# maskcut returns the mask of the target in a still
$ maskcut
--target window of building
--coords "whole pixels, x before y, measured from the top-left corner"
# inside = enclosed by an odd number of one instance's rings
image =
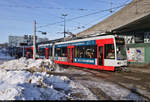
[[[115,55],[114,44],[105,44],[105,59],[115,59]]]

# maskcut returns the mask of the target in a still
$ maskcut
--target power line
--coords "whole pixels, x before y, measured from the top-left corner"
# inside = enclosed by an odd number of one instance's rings
[[[109,15],[110,13],[110,12],[100,17],[98,17],[98,18],[93,20],[88,23],[84,24],[82,24],[82,25],[77,27],[77,28],[68,29],[69,31],[72,30],[70,31],[75,30],[79,30],[80,27],[82,30],[83,27],[86,28],[85,26],[89,26],[90,24],[89,23],[92,23],[105,17]],[[75,21],[75,22],[80,23],[80,22]],[[63,33],[63,32],[62,31],[62,33]]]
[[[101,16],[103,17],[98,17],[98,18],[91,21],[87,23],[82,25],[83,26],[91,25],[91,23],[96,22],[94,21],[101,20],[99,19],[107,16],[113,12],[116,12],[114,11],[113,11],[109,13],[106,13],[108,14]],[[75,21],[75,22],[80,23],[80,22]],[[116,10],[119,8],[115,9]],[[78,29],[73,29],[76,30]],[[128,1],[129,1],[130,0],[128,0]],[[127,1],[126,0],[126,2],[127,2]]]
[[[115,0],[111,1],[111,0],[95,0],[96,1],[92,0],[92,1],[94,1],[94,2],[105,3],[105,4],[110,4],[110,2],[114,3],[115,2]],[[121,5],[122,3],[120,3],[118,2],[119,5]],[[131,0],[128,0],[128,1],[131,1]],[[113,1],[114,1],[114,2]]]
[[[124,4],[122,5],[108,9],[102,10],[95,12],[84,15],[72,18],[67,20],[68,21],[72,21],[72,20],[81,18],[86,17],[88,16],[97,14],[103,12],[109,11],[113,9],[120,8],[127,5],[128,4]],[[25,6],[12,5],[8,5],[6,6],[8,7],[17,7],[15,8],[19,7],[32,8],[43,8],[56,9],[63,9],[61,8],[47,7],[43,7],[35,6],[37,7]],[[60,22],[56,22],[49,24],[44,25],[42,26],[37,27],[39,28],[46,27],[52,25],[56,25],[54,24],[65,22],[63,21],[58,21]],[[5,6],[7,5],[3,5],[0,4],[0,6]],[[130,0],[126,0],[128,1]],[[83,10],[85,10],[84,8]],[[67,9],[67,8],[66,7],[66,9]],[[68,9],[69,9],[69,8],[68,7]],[[72,9],[73,9],[73,8],[72,7]],[[77,9],[76,8],[76,10],[77,10]],[[78,10],[79,10],[79,9],[78,8]],[[80,8],[80,10],[81,10],[81,9]],[[59,18],[60,18],[60,17],[59,16]]]
[[[29,8],[34,9],[32,8],[37,9],[54,9],[61,10],[65,9],[68,10],[81,11],[97,11],[94,9],[80,8],[66,8],[52,7],[45,7],[37,6],[33,6],[19,5],[14,4],[16,5],[8,5],[0,4],[1,7],[5,7],[14,8],[26,8],[31,9]],[[131,0],[127,0],[129,1]],[[109,3],[108,1],[107,3]],[[104,0],[103,1],[104,3]],[[106,2],[106,1],[105,0],[105,2]]]
[[[99,17],[98,19],[92,20],[91,23],[93,23],[95,21],[100,19]],[[89,27],[90,23],[90,22],[81,26],[85,26],[88,25]],[[109,13],[101,17],[102,18],[107,16],[108,14],[109,16]],[[130,1],[131,0],[126,0],[128,1],[124,2],[124,4]],[[74,29],[72,30],[78,30],[78,28]],[[137,3],[137,1],[134,2]],[[139,1],[140,1],[141,0],[139,0]],[[118,9],[118,8],[117,7],[117,9]]]
[[[84,29],[86,25],[87,26],[92,25],[90,24],[98,20],[101,21],[99,20],[109,15],[111,13],[108,13],[104,15],[93,20],[87,23],[82,25],[80,28],[83,28],[84,25]],[[72,30],[78,30],[78,28],[74,29]]]
[[[78,27],[76,28],[71,30],[80,30],[77,28],[82,28],[80,29],[85,28],[85,26],[91,25],[88,23],[81,26],[82,27]],[[93,23],[93,21],[98,20],[101,18],[105,17],[111,13],[111,12],[103,16],[98,18],[98,19],[93,20],[89,23]],[[51,25],[59,23],[62,23],[64,21],[59,21],[61,22],[57,22],[52,24]],[[116,10],[120,8],[121,7],[115,7],[112,9],[116,9]],[[128,4],[125,4],[130,0],[126,0],[128,1],[124,2],[124,6]],[[43,27],[49,26],[49,24],[48,24],[44,26],[40,26]],[[107,9],[108,11],[110,10],[108,9]],[[72,20],[72,19],[71,18],[71,20]]]
[[[109,11],[113,9],[115,9],[123,7],[127,5],[128,4],[125,4],[115,7],[103,10],[102,10],[95,12],[84,15],[72,18],[71,18],[65,21],[72,21],[72,20],[81,18],[86,17],[92,15],[93,15],[104,12]],[[39,28],[46,27],[52,25],[54,25],[58,23],[62,23],[64,21],[60,21],[58,22],[52,23],[41,26],[37,27]]]
[[[14,8],[26,8],[31,9],[29,8],[34,9],[32,8],[37,9],[52,9],[61,10],[65,9],[68,10],[81,11],[97,11],[95,9],[91,9],[81,8],[66,8],[52,7],[46,7],[36,6],[32,6],[18,5],[8,5],[0,4],[1,7],[5,7]]]
[[[105,0],[95,0],[96,2],[103,3],[110,3]]]

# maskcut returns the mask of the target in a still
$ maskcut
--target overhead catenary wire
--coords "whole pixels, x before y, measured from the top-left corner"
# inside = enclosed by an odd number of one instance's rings
[[[79,11],[83,10],[82,11],[86,10],[90,10],[92,9],[87,9],[81,8],[83,9],[79,8],[78,9],[72,8],[65,8],[51,7],[46,7],[34,6],[36,7],[31,6],[19,5],[4,5],[0,4],[0,6],[9,7],[17,7],[15,8],[19,7],[30,8],[41,8],[54,9],[64,9],[77,10],[81,10]],[[80,16],[72,18],[71,18],[65,21],[70,21],[81,18],[85,17],[99,13],[107,11],[109,11],[116,8],[120,8],[126,5],[127,4],[123,4],[123,5],[118,6],[103,10],[102,10],[95,12]],[[39,28],[46,27],[52,25],[54,25],[58,23],[62,23],[64,21],[60,21],[56,22],[48,24],[41,26],[37,27]],[[129,0],[126,1],[128,2]],[[59,18],[61,18],[60,16]]]
[[[96,9],[92,9],[82,8],[66,8],[52,7],[48,6],[48,7],[34,6],[18,5],[14,4],[16,5],[8,5],[0,4],[1,7],[5,7],[16,8],[30,8],[34,9],[32,8],[37,9],[52,9],[61,10],[65,9],[68,10],[81,11],[96,11]]]
[[[108,13],[104,15],[93,20],[87,23],[86,21],[86,24],[83,24],[79,26],[77,26],[74,28],[68,29],[70,32],[70,30],[73,31],[81,29],[79,30],[83,29],[81,30],[86,29],[87,29],[87,26],[91,26],[89,25],[93,26],[90,24],[98,20],[101,21],[99,20],[105,17],[110,16],[108,15],[112,13],[113,12],[108,12]],[[74,21],[77,23],[80,23],[76,21]],[[114,9],[117,10],[119,8]]]
[[[106,14],[101,17],[98,17],[98,18],[91,21],[78,27],[78,25],[76,28],[72,28],[71,30],[75,31],[73,30],[85,29],[86,27],[84,26],[87,26],[92,25],[90,24],[98,20],[101,21],[99,20],[105,17],[106,17],[113,12],[116,12],[114,11],[111,12],[110,10],[110,12]],[[123,3],[124,4],[130,1],[131,0],[128,0]],[[119,9],[120,8],[115,8],[115,10]],[[112,5],[111,6],[112,8]],[[70,30],[70,29],[69,29],[69,30]]]
[[[105,3],[107,3],[108,5],[109,1],[107,0],[96,0],[93,2]],[[94,0],[92,0],[92,1],[93,1]]]
[[[21,5],[17,5],[15,2],[14,5],[10,5],[0,4],[1,7],[5,7],[14,8],[23,8],[34,9],[32,8],[37,9],[54,9],[61,10],[65,9],[70,10],[83,11],[97,11],[95,9],[91,9],[81,8],[66,8],[52,7],[48,7],[34,6]],[[52,25],[55,24],[60,23],[63,21],[58,21],[60,22],[52,23]],[[54,16],[55,17],[62,19],[62,17]]]
[[[104,15],[102,17],[98,17],[97,19],[95,19],[85,24],[81,25],[81,26],[71,30],[78,30],[78,28],[85,28],[85,26],[88,26],[91,25],[91,23],[92,23],[98,20],[100,20],[100,18],[102,19],[102,18],[107,17],[108,15],[111,14],[112,12],[115,12],[115,11],[110,11],[111,12]],[[123,3],[124,4],[130,1],[130,0],[128,0]],[[115,8],[115,10],[119,9],[119,8]],[[111,8],[112,8],[112,4],[111,4]],[[113,1],[111,0],[110,3]],[[79,23],[78,21],[77,23]],[[112,10],[112,9],[111,9]],[[76,21],[75,21],[76,22]]]
[[[81,18],[91,16],[89,15],[94,15],[102,12],[106,12],[116,8],[120,8],[125,6],[128,4],[125,4],[118,6],[103,10],[102,10],[95,12],[84,15],[83,15],[76,17],[68,19],[66,19],[66,21],[70,21]],[[45,8],[49,9],[47,8],[54,9],[68,9],[72,10],[70,9],[75,10],[81,10],[79,11],[83,10],[87,10],[85,9],[81,9],[67,8],[63,8],[49,7],[42,7],[38,6],[34,7],[30,6],[25,6],[21,5],[23,6],[19,5],[21,6],[17,5],[12,6],[14,5],[1,5],[0,3],[0,6],[4,6],[13,7],[19,7],[32,8]],[[46,27],[52,25],[53,25],[64,22],[63,20],[61,21],[60,21],[48,24],[41,26],[36,27],[38,28]],[[125,1],[127,2],[130,0]],[[88,8],[88,10],[89,10],[89,9]]]
[[[96,21],[100,21],[100,19],[104,18],[104,17],[107,17],[110,14],[110,12],[100,17],[97,18],[85,24],[82,24],[80,28],[86,28],[85,26],[88,26],[91,25],[91,23],[96,22]],[[73,30],[78,30],[78,27],[76,29],[73,29]],[[84,26],[84,27],[83,27]]]
[[[102,10],[95,12],[84,15],[72,18],[68,19],[65,20],[68,21],[72,21],[72,20],[81,18],[86,17],[92,15],[93,15],[104,12],[109,11],[112,9],[120,8],[126,6],[128,4],[125,4],[111,8],[103,10]],[[52,23],[41,26],[37,27],[39,28],[46,27],[51,25],[55,25],[55,24],[64,22],[65,21],[60,21],[58,22]]]

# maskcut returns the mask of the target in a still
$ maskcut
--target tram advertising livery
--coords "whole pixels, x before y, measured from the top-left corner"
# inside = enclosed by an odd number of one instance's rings
[[[123,66],[127,66],[127,59],[125,43],[123,38],[116,37],[112,35],[108,35],[106,36],[102,36],[90,38],[88,38],[77,40],[63,42],[55,43],[55,63],[67,65],[77,66],[80,67],[96,69],[114,71],[118,68]]]
[[[124,38],[117,37],[113,35],[107,35],[103,36],[94,37],[90,38],[87,38],[75,40],[63,42],[58,42],[53,44],[42,44],[38,46],[38,54],[39,58],[52,58],[53,55],[54,61],[54,62],[58,64],[69,65],[80,67],[95,69],[104,70],[114,71],[120,68],[121,67],[126,67],[127,65],[127,59],[125,43]]]

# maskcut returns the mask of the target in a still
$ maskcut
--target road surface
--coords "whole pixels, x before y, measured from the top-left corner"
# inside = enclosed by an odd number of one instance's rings
[[[59,73],[58,75],[65,75],[67,76],[74,81],[81,84],[87,88],[96,96],[98,100],[149,100],[150,102],[150,70],[149,66],[141,68],[142,67],[129,67],[131,68],[131,72],[115,72],[101,71],[88,69],[84,68],[70,67],[66,67],[60,66],[66,69],[65,70],[63,73]],[[75,95],[78,97],[85,97],[87,96],[83,96],[80,93]]]

